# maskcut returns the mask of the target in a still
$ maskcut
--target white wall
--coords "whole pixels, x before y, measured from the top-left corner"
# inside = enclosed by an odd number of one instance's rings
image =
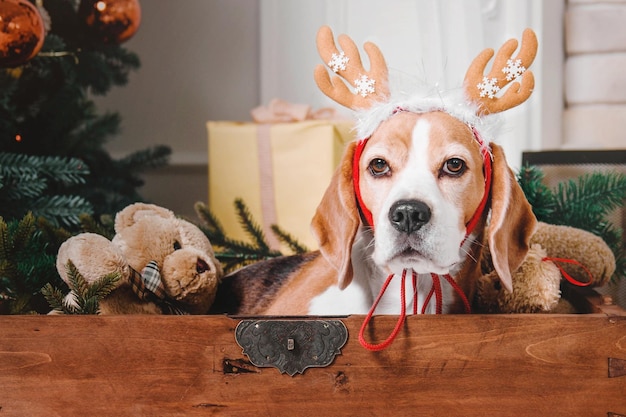
[[[572,149],[611,149],[624,148],[626,144],[623,133],[626,128],[626,75],[623,70],[626,65],[626,2],[622,1],[607,2],[595,0],[570,0],[565,15],[565,47],[567,54],[565,62],[565,93],[566,109],[564,115],[564,147]]]

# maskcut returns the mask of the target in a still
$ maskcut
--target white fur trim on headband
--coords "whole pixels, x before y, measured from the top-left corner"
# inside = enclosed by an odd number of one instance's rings
[[[441,92],[427,93],[393,94],[388,102],[374,104],[369,109],[356,111],[357,121],[355,127],[358,139],[370,137],[380,124],[394,114],[398,109],[418,113],[425,113],[435,111],[442,111],[447,113],[463,122],[476,128],[487,143],[495,136],[500,125],[501,118],[496,115],[477,116],[477,106],[466,99],[462,89]]]

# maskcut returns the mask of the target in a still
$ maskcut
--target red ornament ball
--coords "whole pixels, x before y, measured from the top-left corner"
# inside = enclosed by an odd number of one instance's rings
[[[45,36],[45,30],[43,21],[39,12],[28,0],[0,0],[0,66],[5,67],[16,67],[21,65],[33,58],[41,49]]]
[[[141,10],[138,0],[81,0],[79,8],[79,15],[86,25],[90,33],[98,40],[104,43],[120,44],[133,36],[137,30],[139,26],[141,18]]]

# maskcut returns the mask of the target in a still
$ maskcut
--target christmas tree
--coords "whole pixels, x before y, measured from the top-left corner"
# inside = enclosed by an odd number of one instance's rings
[[[140,13],[137,0],[20,0],[3,0],[0,4],[0,239],[0,313],[45,312],[47,307],[40,308],[41,288],[47,283],[62,285],[55,268],[56,253],[61,242],[70,235],[82,231],[81,224],[109,225],[113,215],[130,203],[143,200],[137,189],[144,183],[139,175],[144,170],[164,165],[171,151],[163,145],[133,153],[121,159],[113,159],[103,145],[120,131],[121,117],[116,113],[99,113],[91,97],[105,94],[113,87],[125,85],[131,72],[140,68],[139,56],[119,45],[134,33],[139,23]]]
[[[121,117],[115,113],[99,114],[91,96],[106,94],[112,87],[126,85],[130,72],[139,68],[140,64],[138,56],[119,45],[120,30],[132,24],[123,17],[114,28],[116,32],[91,20],[90,10],[107,6],[107,1],[46,0],[39,9],[49,26],[40,53],[21,65],[0,69],[0,213],[6,220],[21,219],[29,210],[37,217],[44,217],[54,225],[77,228],[81,213],[93,214],[96,219],[104,214],[113,214],[132,202],[142,200],[137,190],[143,183],[138,174],[146,169],[165,164],[171,150],[164,146],[140,151],[118,160],[113,159],[103,145],[120,130]],[[15,50],[15,46],[5,44],[5,49]]]

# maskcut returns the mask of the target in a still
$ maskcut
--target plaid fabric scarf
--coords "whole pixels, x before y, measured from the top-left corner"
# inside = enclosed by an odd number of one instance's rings
[[[159,306],[164,314],[186,315],[189,314],[177,306],[175,300],[168,298],[160,275],[160,271],[156,261],[151,261],[144,268],[141,273],[131,268],[131,273],[129,277],[130,284],[133,291],[141,300],[153,302]]]

